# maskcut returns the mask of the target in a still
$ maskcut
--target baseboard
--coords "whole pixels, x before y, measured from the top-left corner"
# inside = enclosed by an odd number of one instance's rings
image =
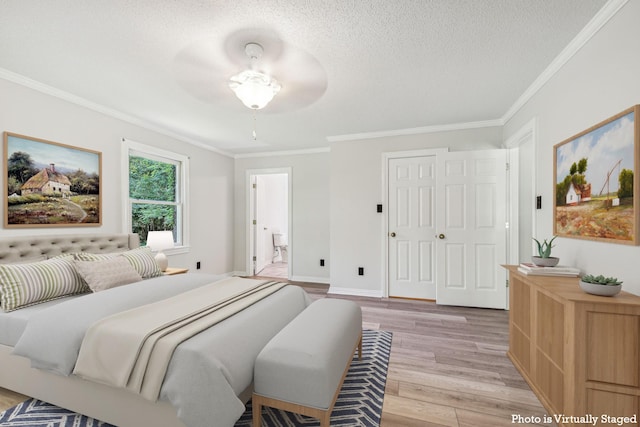
[[[301,276],[291,276],[289,280],[297,282],[319,283],[322,284],[329,284],[329,278],[323,277]]]
[[[383,298],[383,295],[381,291],[371,290],[366,290],[354,288],[344,288],[331,286],[328,291],[328,294],[346,295],[367,297],[378,298]]]
[[[248,276],[250,275],[246,273],[248,272],[242,271],[231,271],[233,272],[229,272],[221,274],[223,276],[229,277],[238,276]]]

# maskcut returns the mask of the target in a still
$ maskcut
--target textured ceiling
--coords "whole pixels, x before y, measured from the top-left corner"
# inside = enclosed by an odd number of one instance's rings
[[[606,3],[602,0],[232,0],[1,0],[0,5],[0,69],[56,89],[95,106],[184,139],[231,153],[241,153],[320,148],[328,145],[327,139],[424,127],[499,120]],[[243,49],[248,37],[265,45],[264,66],[284,87],[270,105],[256,114],[257,141],[252,140],[253,115],[226,86],[229,77],[243,69]]]

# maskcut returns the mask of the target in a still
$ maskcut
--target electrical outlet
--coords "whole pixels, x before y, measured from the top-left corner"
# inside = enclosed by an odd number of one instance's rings
[[[199,260],[196,264],[196,269],[200,269],[201,267],[201,263]]]
[[[358,270],[358,275],[363,276],[364,274],[364,269],[363,267],[359,267]]]
[[[324,267],[325,265],[325,261],[324,259],[320,259],[320,266]]]

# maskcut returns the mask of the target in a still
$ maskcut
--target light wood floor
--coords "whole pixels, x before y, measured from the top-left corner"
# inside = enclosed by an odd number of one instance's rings
[[[330,296],[328,297],[354,300],[362,307],[364,328],[387,330],[394,333],[383,410],[381,427],[448,426],[470,427],[497,426],[513,426],[512,415],[541,416],[547,413],[506,356],[508,344],[508,313],[501,310],[494,310],[441,306],[426,301]],[[0,412],[27,398],[0,388]],[[313,299],[325,297],[327,286],[303,284]],[[519,422],[519,426],[531,425]]]
[[[257,275],[272,278],[276,278],[282,280],[282,279],[286,280],[288,277],[288,263],[284,262],[276,262],[271,264],[267,264]]]

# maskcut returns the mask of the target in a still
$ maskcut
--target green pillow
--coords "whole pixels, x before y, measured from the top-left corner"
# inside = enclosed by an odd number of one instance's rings
[[[38,262],[17,264],[0,264],[0,307],[6,312],[15,310],[19,308],[74,294],[88,292],[89,288],[76,270],[73,263],[73,255],[57,258]]]

